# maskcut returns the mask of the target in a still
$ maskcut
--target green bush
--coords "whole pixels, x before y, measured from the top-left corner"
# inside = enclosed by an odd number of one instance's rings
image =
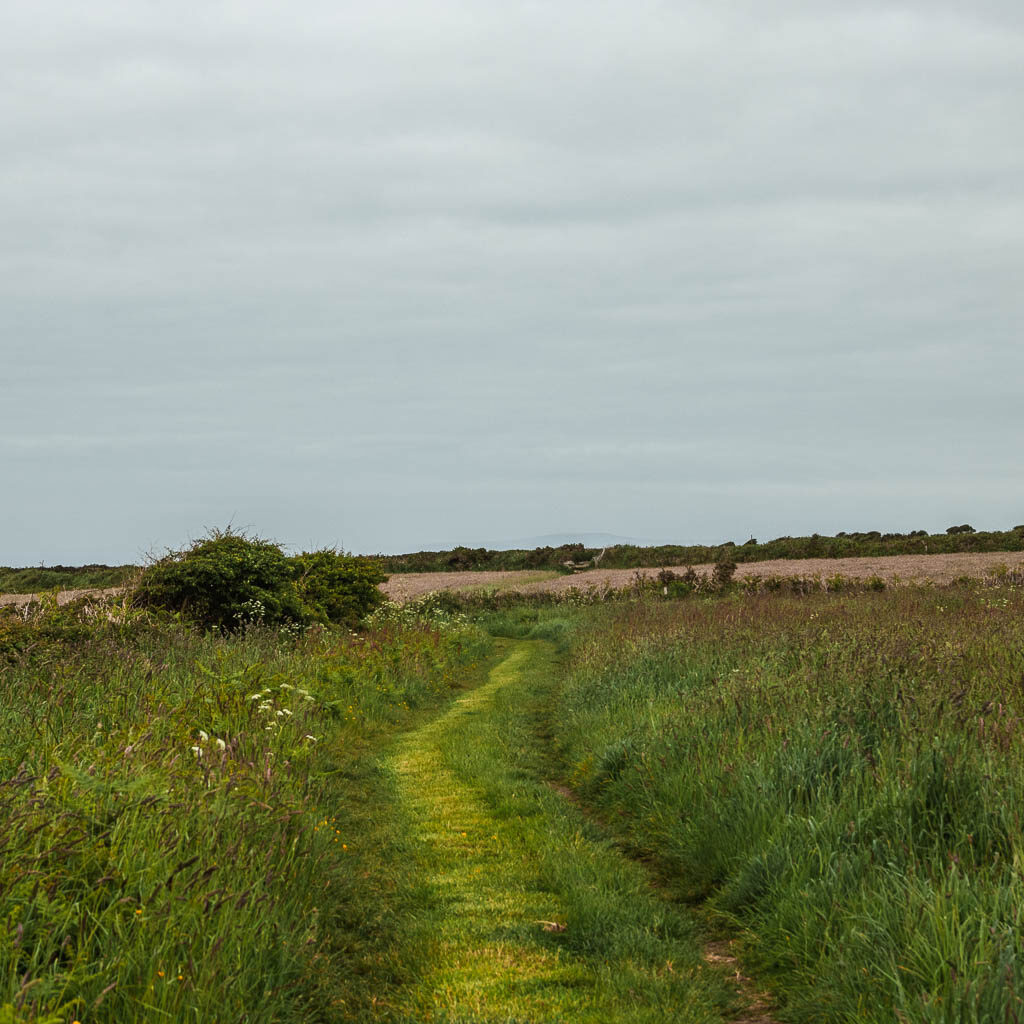
[[[301,600],[295,582],[294,566],[277,543],[233,532],[230,528],[224,531],[216,530],[182,550],[170,552],[144,570],[135,588],[134,599],[139,606],[180,613],[205,628],[234,629],[256,621],[270,625],[308,621],[312,616]]]
[[[228,530],[213,532],[182,550],[170,552],[143,571],[133,593],[136,606],[179,613],[205,628],[234,629],[254,624],[274,626],[290,623],[333,623],[354,627],[385,600],[377,585],[387,579],[379,563],[328,549],[287,557],[278,543]]]
[[[49,594],[41,604],[36,604],[26,612],[12,605],[0,606],[0,666],[21,660],[28,661],[44,656],[55,647],[60,648],[91,636],[95,630],[83,612],[87,603],[81,601],[69,606],[58,606],[54,597]]]
[[[322,622],[333,622],[353,627],[386,600],[377,586],[388,578],[378,562],[359,559],[331,549],[324,549],[316,552],[305,552],[290,559],[297,577],[296,586],[299,596],[312,616]]]
[[[731,584],[737,570],[737,564],[731,557],[725,556],[721,556],[714,566],[713,574],[715,583],[719,588],[726,588]]]

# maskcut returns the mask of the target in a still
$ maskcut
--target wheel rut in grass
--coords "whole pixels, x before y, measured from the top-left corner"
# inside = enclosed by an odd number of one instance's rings
[[[779,1024],[772,1013],[772,997],[766,992],[761,990],[750,976],[743,973],[739,958],[736,954],[733,939],[710,939],[703,943],[702,956],[705,963],[711,968],[723,974],[735,991],[739,1005],[733,1014],[727,1016],[728,1024]],[[597,821],[594,815],[584,808],[577,793],[565,784],[549,780],[549,787],[563,799],[578,807],[588,820]],[[656,892],[661,892],[661,887],[651,876],[651,884]],[[603,822],[598,822],[603,831],[607,831],[609,827]]]
[[[734,986],[743,1006],[737,1014],[730,1018],[730,1024],[777,1024],[776,1018],[772,1015],[770,997],[758,988],[753,979],[742,973],[738,959],[733,950],[732,943],[727,940],[718,940],[705,943],[703,954],[705,961],[713,968],[724,972]]]
[[[611,1023],[661,1021],[716,1022],[736,1020],[736,993],[724,972],[706,965],[699,932],[689,914],[654,894],[644,869],[617,850],[575,806],[545,783],[530,711],[547,695],[558,667],[552,646],[536,640],[513,644],[485,685],[461,698],[446,714],[401,739],[390,762],[400,799],[412,829],[408,863],[409,883],[423,892],[414,933],[402,938],[421,969],[417,981],[394,992],[378,1019],[404,1022],[435,1021],[450,1024],[568,1021]]]

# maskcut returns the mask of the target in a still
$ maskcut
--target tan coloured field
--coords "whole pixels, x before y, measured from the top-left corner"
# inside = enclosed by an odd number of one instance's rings
[[[379,588],[392,600],[400,603],[438,591],[509,591],[524,592],[555,583],[563,578],[561,574],[551,571],[524,570],[520,571],[473,571],[394,574]]]
[[[838,574],[851,579],[865,579],[876,576],[889,581],[947,583],[963,576],[982,578],[1001,565],[1024,572],[1024,552],[997,552],[826,559],[779,560],[741,564],[735,576],[739,579],[755,576],[768,577],[830,577]],[[392,575],[381,588],[390,599],[400,603],[437,591],[563,592],[572,588],[621,589],[630,586],[638,573],[644,577],[655,577],[662,569],[597,569],[564,576],[548,571],[446,572]],[[79,597],[117,595],[120,587],[102,590],[67,590],[59,593],[58,602],[62,605]],[[32,594],[2,594],[0,605],[12,604],[22,606],[37,598]],[[710,572],[714,567],[710,564],[693,567],[702,573]],[[673,571],[682,572],[685,566],[669,566]]]
[[[839,574],[850,579],[865,579],[876,576],[889,581],[946,583],[963,576],[980,578],[990,574],[996,566],[1004,565],[1012,569],[1024,569],[1024,552],[914,555],[861,558],[782,560],[740,564],[736,575],[738,579],[754,576],[769,577],[829,577]],[[381,588],[393,600],[401,602],[438,590],[496,589],[526,593],[547,591],[554,592],[590,587],[620,589],[630,585],[638,573],[645,577],[655,577],[662,569],[598,569],[568,575],[546,574],[547,578],[538,580],[537,572],[460,572],[393,575]],[[705,574],[713,569],[712,564],[693,567]],[[673,571],[683,572],[684,566],[670,566]]]
[[[100,598],[120,594],[123,588],[116,587],[101,589],[82,589],[60,590],[57,595],[57,603],[62,606],[80,598],[87,597]],[[23,606],[39,598],[39,594],[0,594],[0,606],[7,605]]]

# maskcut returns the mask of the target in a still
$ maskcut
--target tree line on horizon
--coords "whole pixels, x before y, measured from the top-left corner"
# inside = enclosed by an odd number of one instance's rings
[[[922,529],[907,533],[841,532],[834,535],[784,536],[762,543],[753,538],[741,543],[728,541],[715,545],[668,545],[644,546],[621,544],[601,549],[579,543],[523,549],[499,550],[460,546],[445,550],[354,557],[377,564],[386,574],[463,571],[564,570],[567,563],[579,564],[599,558],[601,568],[651,568],[669,565],[695,565],[727,561],[739,563],[779,560],[1012,551],[1024,551],[1024,523],[1004,531],[978,531],[968,524],[960,524],[933,535]],[[36,592],[60,587],[93,588],[122,586],[139,567],[135,565],[112,566],[92,564],[83,566],[0,567],[0,592],[15,593]]]
[[[753,538],[741,543],[728,541],[715,545],[667,545],[643,546],[620,544],[601,549],[578,544],[501,551],[482,548],[457,547],[448,551],[423,551],[407,554],[374,556],[388,573],[413,573],[447,571],[560,570],[569,562],[577,564],[600,557],[600,568],[651,568],[669,565],[694,565],[729,561],[740,563],[790,559],[865,557],[893,555],[1012,551],[1024,551],[1024,523],[1005,531],[978,531],[968,524],[960,524],[934,535],[922,529],[907,533],[841,532],[833,536],[815,534],[799,537],[784,536],[763,543]]]

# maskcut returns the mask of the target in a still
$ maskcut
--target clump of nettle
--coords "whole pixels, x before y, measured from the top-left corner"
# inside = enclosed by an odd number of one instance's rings
[[[136,607],[173,612],[207,629],[234,630],[252,625],[289,627],[333,623],[353,628],[385,601],[377,585],[388,579],[378,562],[329,548],[287,556],[279,543],[227,529],[213,531],[185,548],[169,552],[144,569],[133,587],[132,602]]]

